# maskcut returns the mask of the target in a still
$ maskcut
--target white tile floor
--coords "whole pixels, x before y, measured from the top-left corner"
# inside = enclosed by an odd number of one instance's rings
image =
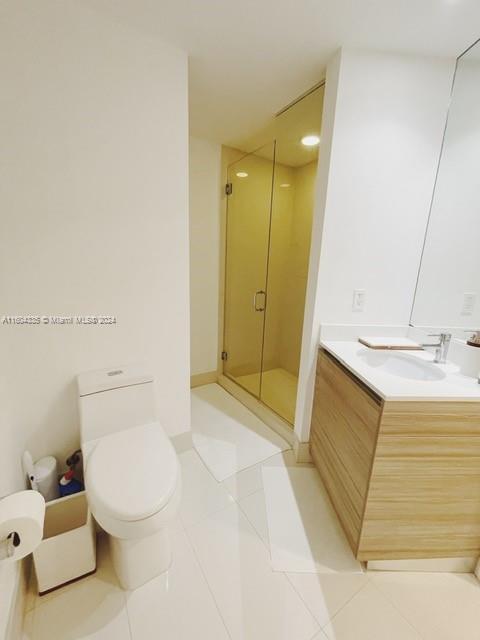
[[[392,573],[333,573],[327,574],[274,572],[271,567],[262,468],[266,464],[296,466],[290,451],[241,472],[221,483],[216,481],[193,450],[180,454],[184,481],[184,495],[178,520],[172,527],[174,542],[174,563],[168,572],[133,592],[125,592],[120,589],[110,563],[105,539],[100,539],[98,552],[99,566],[96,574],[41,598],[31,595],[28,599],[23,640],[328,640],[480,640],[480,585],[472,575]]]
[[[218,384],[210,384],[193,389],[191,393],[191,416],[193,445],[205,464],[216,479],[222,481],[237,473],[282,451],[290,448],[287,442],[263,423],[260,419],[239,402]]]
[[[270,550],[272,566],[276,571],[318,573],[363,573],[362,565],[355,558],[316,469],[272,466],[265,465],[262,473],[264,488]]]

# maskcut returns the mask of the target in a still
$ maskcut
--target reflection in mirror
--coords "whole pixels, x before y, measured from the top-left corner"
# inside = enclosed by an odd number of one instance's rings
[[[480,184],[479,169],[480,147],[480,40],[458,59],[451,102],[427,231],[411,320],[413,326],[436,327],[459,329],[480,329]]]

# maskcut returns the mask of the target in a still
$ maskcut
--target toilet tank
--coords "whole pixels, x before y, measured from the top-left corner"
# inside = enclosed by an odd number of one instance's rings
[[[153,376],[144,365],[128,365],[128,366],[105,369],[82,373],[77,376],[77,383],[80,419],[81,444],[133,427],[151,422],[157,419],[156,415]]]

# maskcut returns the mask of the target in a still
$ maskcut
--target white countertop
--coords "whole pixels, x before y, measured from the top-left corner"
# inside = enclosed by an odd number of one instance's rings
[[[480,401],[480,385],[475,378],[461,374],[458,366],[452,363],[448,363],[444,365],[433,364],[433,355],[431,351],[396,351],[371,349],[362,345],[357,341],[343,341],[321,340],[320,347],[325,349],[379,396],[385,400],[406,401],[430,401],[434,400],[451,401]],[[415,365],[415,359],[431,363],[431,367],[439,370],[439,376],[444,375],[443,379],[431,380],[420,380],[403,377],[385,371],[379,366],[372,366],[365,361],[372,353],[374,362],[377,354],[395,354]]]

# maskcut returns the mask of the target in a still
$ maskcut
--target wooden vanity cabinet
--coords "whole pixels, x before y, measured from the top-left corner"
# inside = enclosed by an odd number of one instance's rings
[[[439,402],[383,401],[327,352],[321,349],[318,360],[310,442],[311,453],[355,556],[360,560],[472,556],[480,554],[480,402]]]

